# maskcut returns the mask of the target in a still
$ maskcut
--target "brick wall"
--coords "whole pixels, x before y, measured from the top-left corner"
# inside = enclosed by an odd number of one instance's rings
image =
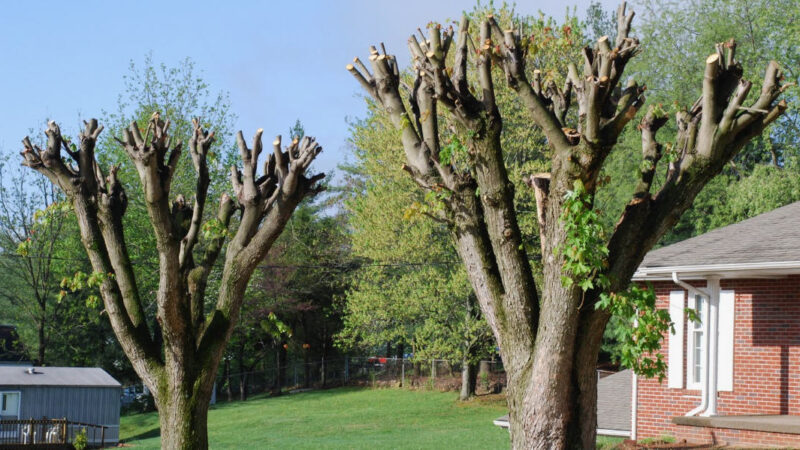
[[[718,415],[777,414],[800,415],[800,275],[779,279],[721,280],[721,289],[735,291],[734,372],[734,387],[732,392],[718,392]],[[639,377],[638,384],[637,439],[667,435],[693,442],[723,442],[747,445],[800,445],[800,435],[680,426],[671,423],[672,417],[683,415],[700,404],[700,390],[668,389],[666,379],[660,384],[657,379],[646,379]],[[653,282],[658,299],[657,307],[667,309],[669,304],[669,291],[682,289],[670,282]],[[669,350],[669,342],[666,335],[661,349],[667,359]],[[684,349],[684,379],[686,374],[686,349]],[[705,287],[705,282],[693,283],[699,287]]]

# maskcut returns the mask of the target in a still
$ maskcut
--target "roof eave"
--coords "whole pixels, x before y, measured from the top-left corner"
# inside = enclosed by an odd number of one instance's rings
[[[678,273],[684,279],[704,279],[710,276],[718,276],[722,278],[769,278],[782,277],[794,274],[800,274],[800,261],[780,261],[776,262],[765,262],[722,264],[692,265],[653,267],[639,267],[632,277],[632,281],[649,281],[672,280],[672,273]]]

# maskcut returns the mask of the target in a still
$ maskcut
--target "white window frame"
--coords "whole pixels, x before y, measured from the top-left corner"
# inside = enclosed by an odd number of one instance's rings
[[[735,290],[720,290],[719,318],[717,328],[718,337],[717,362],[717,391],[733,391],[733,384],[734,361],[733,356],[735,349]],[[687,318],[687,324],[685,333],[684,346],[686,357],[686,368],[685,381],[687,390],[702,390],[702,372],[700,380],[694,381],[694,374],[695,357],[694,350],[695,338],[698,334],[702,340],[701,363],[702,371],[709,370],[705,366],[707,349],[705,345],[703,321],[699,322],[701,330],[695,329],[695,323]],[[689,294],[687,308],[697,310],[697,300],[699,296]],[[704,319],[702,313],[698,311],[698,316]],[[710,300],[704,297],[704,303]],[[728,299],[723,301],[723,295]],[[695,334],[696,330],[701,333]]]
[[[16,407],[17,412],[16,419],[20,419],[21,407],[21,391],[15,390],[17,391],[11,390],[7,390],[5,391],[0,391],[0,411],[2,411],[2,400],[5,394],[17,394],[17,409]],[[11,416],[1,416],[4,418],[9,417],[13,417]]]
[[[686,336],[685,342],[686,348],[686,389],[693,390],[702,390],[702,373],[709,369],[705,365],[705,355],[708,350],[704,344],[704,322],[696,322],[687,319]],[[695,339],[698,335],[701,342],[701,350],[700,359],[701,371],[700,380],[694,380],[695,368]],[[697,301],[698,295],[689,295],[688,302],[688,308],[696,311],[699,318],[704,319],[702,311],[697,310]],[[704,302],[708,302],[709,299],[703,298]]]

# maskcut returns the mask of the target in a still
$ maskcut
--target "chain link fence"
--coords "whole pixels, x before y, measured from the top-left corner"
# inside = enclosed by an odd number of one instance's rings
[[[284,366],[219,376],[216,383],[212,403],[230,401],[245,400],[253,395],[274,394],[340,386],[395,387],[446,390],[460,390],[462,362],[439,359],[429,360],[377,357],[343,357],[334,359],[307,362],[299,361],[290,362]],[[477,394],[500,393],[504,389],[506,380],[502,362],[498,360],[488,361],[479,362],[476,389]],[[152,410],[154,406],[146,389],[132,386],[123,390],[123,408],[135,411]]]
[[[241,373],[232,373],[228,376],[219,377],[216,384],[216,401],[242,400],[256,394],[313,389],[347,385],[378,387],[394,387],[427,388],[442,390],[460,390],[462,363],[448,360],[414,360],[398,358],[372,357],[345,357],[336,359],[316,361],[305,363],[301,361],[291,362],[284,367]],[[501,361],[480,361],[477,382],[478,393],[500,393],[505,385],[505,374]]]

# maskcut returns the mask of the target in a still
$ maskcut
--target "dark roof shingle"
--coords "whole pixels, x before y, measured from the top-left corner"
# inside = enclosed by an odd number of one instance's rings
[[[734,224],[716,229],[695,237],[648,252],[640,266],[640,270],[645,268],[726,264],[761,263],[800,261],[800,202],[796,202],[774,210]]]
[[[631,423],[631,404],[632,374],[631,370],[624,370],[603,378],[598,381],[597,392],[597,425],[598,429],[630,431]]]

